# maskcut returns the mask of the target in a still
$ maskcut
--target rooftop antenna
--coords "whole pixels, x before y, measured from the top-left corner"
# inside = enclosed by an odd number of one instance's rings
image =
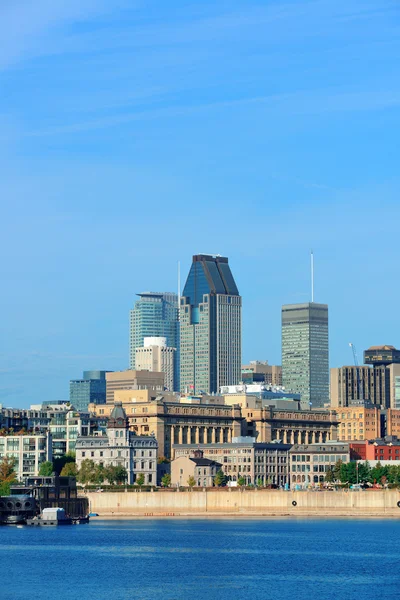
[[[311,302],[314,303],[314,257],[313,250],[311,250]]]

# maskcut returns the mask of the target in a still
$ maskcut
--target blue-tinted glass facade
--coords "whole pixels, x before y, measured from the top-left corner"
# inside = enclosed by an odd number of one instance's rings
[[[182,392],[208,393],[218,392],[221,385],[233,384],[238,382],[240,378],[241,350],[241,300],[226,257],[203,255],[195,255],[182,294],[180,312],[180,363],[181,383],[180,388]]]
[[[178,301],[177,294],[166,292],[159,293],[155,292],[148,292],[139,294],[140,299],[136,301],[133,310],[130,311],[130,368],[135,369],[136,356],[135,349],[143,347],[145,337],[165,337],[167,341],[167,346],[178,349],[175,355],[174,375],[175,385],[179,390],[179,354]]]
[[[106,371],[84,371],[82,380],[70,380],[70,402],[77,411],[84,412],[88,410],[89,403],[102,404],[106,404],[106,379],[105,377]]]

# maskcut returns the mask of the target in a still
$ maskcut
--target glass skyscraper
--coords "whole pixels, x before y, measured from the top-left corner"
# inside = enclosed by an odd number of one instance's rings
[[[89,403],[102,404],[106,404],[106,373],[109,371],[84,371],[82,380],[70,380],[70,403],[78,412],[87,412]]]
[[[166,338],[166,346],[172,348],[176,348],[175,359],[175,387],[179,390],[179,341],[178,318],[178,297],[176,293],[168,292],[146,292],[138,294],[139,300],[136,301],[134,307],[130,312],[130,369],[136,369],[136,348],[140,348],[144,347],[144,337],[161,337]]]
[[[328,306],[324,304],[310,303],[287,305],[282,306],[282,377],[283,385],[289,390],[300,393],[302,401],[309,402],[313,408],[320,407],[329,402],[329,352],[328,329]]]
[[[228,263],[228,258],[204,254],[193,256],[193,262],[180,300],[180,392],[197,393],[217,393],[222,385],[233,385],[239,383],[241,375],[241,298]]]

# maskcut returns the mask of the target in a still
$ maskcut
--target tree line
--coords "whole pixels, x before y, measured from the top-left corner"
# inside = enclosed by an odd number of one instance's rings
[[[388,484],[400,486],[400,466],[396,465],[383,465],[379,462],[372,468],[368,461],[362,462],[353,462],[345,463],[339,460],[333,469],[329,470],[326,474],[325,481],[329,483],[339,482],[343,484],[375,484],[384,485]]]

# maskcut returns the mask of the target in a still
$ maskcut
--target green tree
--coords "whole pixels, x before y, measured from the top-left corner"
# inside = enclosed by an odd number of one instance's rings
[[[8,457],[4,457],[0,462],[0,496],[5,496],[9,495],[10,491],[10,486],[18,481],[17,480],[15,469],[15,459]]]
[[[334,473],[332,469],[328,469],[328,470],[325,475],[325,482],[330,483],[334,482],[335,478],[334,477]]]
[[[244,477],[243,476],[239,476],[237,482],[240,487],[244,486],[246,482]]]
[[[223,486],[225,485],[226,481],[226,477],[222,470],[220,469],[216,474],[214,478],[214,485],[218,487]]]
[[[194,477],[193,476],[189,476],[187,483],[188,485],[191,489],[196,485],[196,481]]]
[[[167,473],[161,478],[161,482],[164,487],[170,487],[171,483],[171,475],[168,473]]]
[[[263,480],[260,478],[258,478],[257,481],[257,486],[259,487],[263,487]]]
[[[144,485],[145,481],[145,477],[143,473],[141,473],[137,475],[135,482],[140,488]]]
[[[96,477],[98,472],[95,464],[91,459],[86,459],[82,461],[81,466],[78,472],[77,477],[77,481],[85,485],[96,482]]]
[[[39,476],[48,477],[49,477],[53,474],[54,470],[53,463],[49,461],[44,461],[46,462],[41,463],[39,471]]]
[[[117,483],[121,485],[125,483],[126,482],[128,478],[128,474],[126,469],[122,466],[116,466],[115,469],[115,475]]]
[[[164,456],[160,456],[157,460],[157,464],[169,464],[170,462],[170,460]]]
[[[60,457],[58,457],[54,458],[53,462],[54,468],[54,472],[57,474],[61,474],[63,467],[67,464],[71,462],[75,462],[76,458],[75,452],[71,451],[70,451]]]
[[[98,481],[99,484],[106,479],[110,485],[119,484],[123,484],[127,479],[128,475],[126,470],[123,466],[115,465],[110,465],[97,473],[98,478],[103,478],[102,481]]]
[[[336,462],[336,463],[333,469],[334,480],[337,481],[341,481],[341,470],[343,463],[340,459]]]
[[[61,476],[77,477],[77,466],[75,462],[67,462],[63,467],[60,473]]]

